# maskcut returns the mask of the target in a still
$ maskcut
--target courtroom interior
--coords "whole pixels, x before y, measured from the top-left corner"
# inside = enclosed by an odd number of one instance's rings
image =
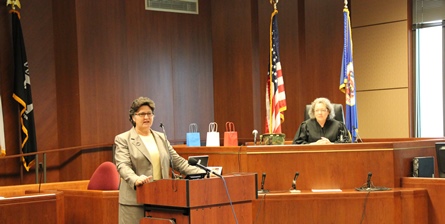
[[[264,144],[256,138],[265,133],[267,112],[266,97],[270,57],[271,14],[275,9],[269,0],[189,0],[181,2],[198,2],[196,12],[188,13],[147,10],[145,4],[163,0],[99,1],[77,0],[21,0],[20,19],[28,66],[27,75],[32,86],[32,105],[35,128],[36,149],[26,155],[33,159],[28,171],[22,159],[23,126],[15,89],[15,53],[11,5],[0,4],[0,86],[5,155],[0,158],[0,223],[118,223],[118,189],[90,189],[92,177],[102,163],[115,163],[115,136],[132,128],[127,116],[130,104],[136,97],[147,96],[156,102],[155,120],[152,129],[163,134],[181,157],[208,155],[208,166],[221,167],[224,180],[215,177],[193,180],[166,179],[138,187],[138,199],[146,206],[150,219],[143,219],[140,223],[170,223],[173,215],[176,223],[253,223],[445,223],[444,204],[445,179],[440,176],[439,154],[445,140],[443,134],[436,136],[420,136],[418,127],[416,47],[415,8],[423,0],[280,0],[276,3],[279,32],[279,54],[286,95],[286,110],[281,125],[283,145]],[[346,114],[345,94],[339,88],[344,46],[344,15],[345,1],[348,7],[353,45],[356,103],[360,141],[322,145],[294,145],[292,140],[301,123],[307,119],[306,106],[319,97],[327,97],[333,103],[342,105]],[[225,122],[234,122],[237,134],[237,145],[224,146]],[[218,123],[220,146],[205,146],[210,122]],[[186,137],[191,124],[195,124],[200,135],[200,146],[188,146]],[[428,158],[428,176],[414,175],[413,160],[425,167],[423,158]],[[445,10],[445,1],[438,1],[439,10]]]

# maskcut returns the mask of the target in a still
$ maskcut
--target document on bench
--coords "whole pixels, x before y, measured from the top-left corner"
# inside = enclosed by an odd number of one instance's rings
[[[342,190],[340,189],[312,189],[312,192],[342,192]]]

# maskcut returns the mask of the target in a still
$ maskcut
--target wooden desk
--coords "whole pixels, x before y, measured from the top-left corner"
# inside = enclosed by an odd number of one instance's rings
[[[90,180],[84,180],[80,181],[75,181],[48,183],[23,185],[5,186],[0,187],[0,196],[7,197],[40,194],[58,193],[63,194],[62,201],[64,206],[58,208],[57,212],[61,211],[64,216],[64,221],[61,223],[92,223],[96,224],[103,223],[118,223],[118,191],[105,191],[87,190],[87,186]],[[55,209],[45,209],[37,208],[33,208],[33,215],[37,211],[39,211],[40,216],[47,216],[54,213]],[[0,223],[6,223],[1,221],[3,216],[1,208],[0,207]],[[25,223],[55,223],[53,222],[22,222]],[[23,223],[21,222],[5,222],[8,223]],[[18,213],[10,213],[14,215]],[[38,193],[40,188],[40,193]]]
[[[297,183],[298,189],[329,188],[351,189],[362,186],[366,181],[368,172],[373,172],[372,180],[375,185],[393,188],[400,187],[400,178],[411,176],[412,164],[412,158],[418,156],[435,156],[435,142],[444,139],[423,139],[402,141],[366,143],[319,145],[242,146],[238,147],[196,147],[174,146],[176,151],[182,156],[186,158],[191,155],[209,155],[209,166],[223,166],[223,173],[238,172],[253,172],[261,175],[264,171],[267,175],[264,188],[274,191],[280,191],[290,189],[295,171],[300,173]],[[258,186],[260,186],[261,178],[258,178]]]
[[[104,191],[100,190],[67,190],[63,190],[65,205],[65,220],[67,224],[75,224],[80,223],[85,224],[118,223],[118,203],[119,191],[117,190]]]
[[[426,189],[428,193],[428,218],[429,216],[428,224],[440,224],[445,223],[445,178],[422,178],[406,177],[402,179],[402,187],[407,188],[419,188]]]
[[[79,181],[73,181],[59,182],[36,184],[15,185],[7,186],[0,186],[0,196],[5,197],[19,196],[24,195],[30,192],[36,193],[40,191],[40,192],[61,190],[68,189],[87,189],[88,184],[90,180],[83,180]]]
[[[273,192],[269,194],[260,194],[258,199],[254,202],[253,209],[253,218],[255,224],[283,223],[300,223],[304,224],[321,223],[372,223],[405,224],[428,223],[427,210],[427,195],[426,190],[420,189],[395,189],[390,191],[359,192],[354,190],[345,190],[342,192],[334,192],[314,193],[310,191],[303,191],[299,193],[292,194],[287,192]]]
[[[41,194],[20,195],[22,196],[6,197],[0,200],[0,223],[53,223],[64,224],[64,206],[63,195],[62,191],[57,193]]]

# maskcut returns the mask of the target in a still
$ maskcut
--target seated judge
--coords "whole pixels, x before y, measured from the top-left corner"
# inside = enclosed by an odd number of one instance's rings
[[[307,120],[302,122],[293,140],[293,144],[325,144],[340,143],[351,142],[348,132],[343,122],[338,121],[334,119],[335,115],[334,111],[333,106],[330,101],[326,98],[316,98],[311,104],[310,109],[308,113],[310,118]]]
[[[144,215],[143,205],[137,203],[136,196],[136,186],[148,184],[153,181],[170,178],[170,156],[171,156],[173,167],[182,174],[187,174],[202,173],[201,169],[189,165],[187,160],[178,155],[177,153],[166,139],[164,134],[151,129],[154,119],[155,103],[150,99],[146,97],[139,97],[132,102],[129,113],[129,119],[133,126],[130,130],[116,136],[115,141],[116,148],[115,155],[116,165],[119,173],[122,179],[119,189],[119,211],[118,215],[120,224],[139,223],[139,221]],[[158,197],[161,195],[153,195],[153,197]]]

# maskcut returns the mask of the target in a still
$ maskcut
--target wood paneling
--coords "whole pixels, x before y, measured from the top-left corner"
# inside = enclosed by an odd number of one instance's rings
[[[115,190],[108,191],[94,190],[63,190],[65,206],[64,215],[65,213],[65,223],[70,224],[84,223],[87,224],[105,224],[111,223],[115,224],[118,223],[118,211],[119,202],[118,204],[119,191]]]
[[[407,24],[406,20],[405,21],[360,28],[355,28],[353,33],[354,43],[354,57],[357,88],[357,91],[376,90],[395,88],[408,88],[408,37],[406,28]]]
[[[256,100],[259,100],[259,95],[254,95],[252,83],[254,76],[253,71],[258,69],[253,67],[253,55],[257,47],[253,45],[254,36],[259,35],[255,32],[253,21],[255,21],[254,12],[256,10],[254,1],[243,1],[243,7],[227,7],[227,5],[235,6],[240,3],[236,0],[228,0],[223,1],[213,1],[211,10],[212,14],[212,29],[213,73],[214,83],[213,85],[215,121],[219,124],[219,131],[223,133],[225,121],[233,121],[240,136],[250,136],[253,129],[261,127],[254,127],[255,123],[253,115],[255,110],[259,110],[259,105],[252,103]]]
[[[428,224],[439,224],[445,222],[445,214],[443,213],[445,196],[443,193],[445,188],[445,179],[441,178],[413,178],[405,177],[407,178],[402,178],[401,183],[402,181],[402,187],[411,188],[422,188],[427,190],[428,194]],[[421,207],[415,204],[416,208],[421,208]]]
[[[54,223],[61,224],[65,223],[64,216],[64,208],[63,193],[59,192],[60,193],[45,194],[41,194],[23,195],[25,196],[7,198],[0,200],[0,209],[1,213],[0,220],[1,223]]]
[[[407,88],[403,88],[401,89],[391,89],[376,91],[366,91],[357,93],[357,97],[362,101],[368,103],[364,104],[358,104],[358,109],[360,122],[359,126],[360,130],[359,134],[361,138],[402,138],[408,136],[409,127],[408,118],[408,101],[398,99],[408,98],[409,93]]]
[[[255,200],[253,211],[254,223],[343,223],[385,223],[404,224],[427,223],[428,219],[427,210],[427,192],[423,189],[395,189],[390,191],[372,192],[359,192],[352,190],[344,190],[343,192],[313,193],[309,191],[304,191],[295,194],[287,193],[274,193],[259,195],[259,199]],[[411,206],[416,203],[416,207]]]
[[[218,121],[222,132],[225,121],[234,121],[240,139],[252,139],[252,128],[263,132],[265,113],[265,86],[269,54],[269,34],[270,16],[273,9],[268,1],[249,1],[221,0],[199,1],[200,14],[196,15],[149,11],[145,10],[143,1],[68,1],[47,0],[36,2],[28,2],[22,5],[22,20],[32,80],[39,150],[44,150],[92,144],[112,144],[115,135],[129,129],[128,112],[132,100],[140,96],[148,96],[156,102],[156,115],[153,129],[160,130],[159,123],[164,122],[170,141],[183,142],[190,123],[198,123],[203,140],[210,121]],[[278,5],[278,16],[280,35],[280,53],[288,100],[283,131],[291,140],[303,118],[304,106],[317,97],[324,96],[338,103],[344,102],[344,96],[338,89],[343,41],[342,2],[331,0],[315,0],[311,1],[281,1]],[[0,24],[3,24],[0,37],[1,57],[0,69],[1,89],[6,135],[7,153],[11,155],[19,153],[17,106],[12,100],[12,55],[10,31],[10,17],[5,6],[1,6]],[[18,178],[20,166],[16,161],[0,160],[7,173]],[[65,161],[73,155],[60,153],[59,161]],[[33,175],[25,175],[24,183],[33,183]],[[82,167],[82,162],[73,159],[72,167]],[[54,178],[65,179],[66,175],[53,173]],[[57,158],[51,157],[53,163],[58,163]],[[17,178],[13,183],[21,182]]]
[[[389,2],[381,0],[369,1],[358,0],[352,2],[351,15],[353,45],[354,43],[354,71],[356,84],[359,125],[360,135],[365,138],[400,137],[408,137],[414,134],[414,112],[413,105],[414,93],[412,85],[412,73],[411,66],[412,56],[411,52],[412,44],[410,28],[410,7],[411,1],[397,0]]]
[[[379,24],[396,21],[407,20],[407,19],[411,13],[409,10],[411,8],[408,4],[412,4],[411,1],[403,0],[395,0],[391,1],[379,0],[372,1],[364,0],[354,0],[349,2],[352,4],[351,11],[354,19],[351,21],[353,27],[364,26],[375,24]]]
[[[56,92],[51,93],[57,97],[57,132],[58,146],[53,148],[81,145],[80,99],[79,96],[79,67],[77,35],[76,6],[74,1],[53,1],[53,18],[55,38],[54,39],[54,47],[56,75],[55,83],[57,87]]]
[[[175,150],[185,158],[191,155],[209,155],[209,166],[222,166],[224,175],[233,172],[248,172],[260,174],[267,173],[265,188],[272,191],[281,191],[289,189],[292,185],[292,181],[296,172],[300,173],[297,183],[297,188],[305,190],[312,189],[330,189],[334,188],[351,189],[362,186],[366,181],[368,172],[373,172],[372,180],[375,186],[383,186],[391,188],[400,187],[400,178],[412,175],[412,158],[418,156],[435,156],[435,143],[438,139],[427,139],[415,141],[385,142],[350,144],[314,145],[251,146],[231,147],[196,147],[176,146]],[[261,177],[257,179],[260,187]]]

